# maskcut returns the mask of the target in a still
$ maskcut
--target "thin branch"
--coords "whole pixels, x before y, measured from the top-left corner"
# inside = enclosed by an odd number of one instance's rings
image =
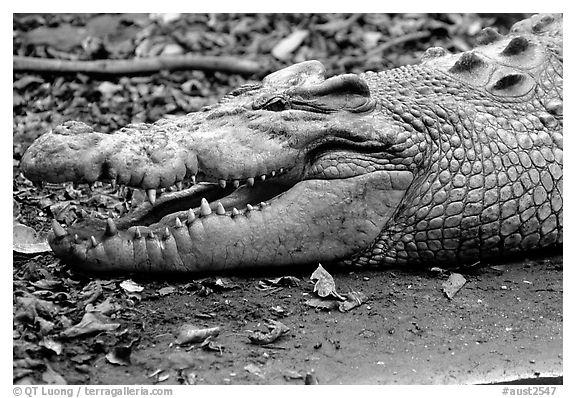
[[[126,75],[156,72],[160,70],[200,70],[244,74],[253,74],[262,72],[263,66],[253,61],[231,57],[185,55],[181,56],[173,56],[138,58],[127,60],[111,60],[77,61],[64,60],[17,56],[13,56],[13,71],[31,71],[36,72],[101,74],[112,75]]]
[[[377,55],[382,53],[388,50],[393,47],[407,42],[420,40],[431,36],[431,31],[421,31],[417,32],[409,33],[403,36],[398,37],[391,39],[375,48],[369,51],[369,56]]]

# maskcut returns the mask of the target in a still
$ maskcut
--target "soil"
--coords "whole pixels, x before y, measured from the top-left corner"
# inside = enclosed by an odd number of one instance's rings
[[[339,293],[362,292],[368,298],[360,305],[346,312],[316,308],[305,303],[316,296],[310,277],[318,264],[296,269],[267,269],[233,274],[180,277],[131,275],[98,277],[76,273],[49,253],[25,254],[14,252],[14,383],[127,384],[469,384],[525,380],[562,382],[563,309],[562,256],[554,253],[511,261],[494,262],[455,270],[389,269],[385,270],[328,268]],[[295,62],[316,50],[331,72],[358,71],[376,60],[373,50],[383,43],[427,29],[432,34],[382,50],[389,53],[383,67],[414,62],[428,45],[443,45],[457,52],[470,47],[473,35],[484,25],[500,25],[505,29],[522,16],[430,15],[357,16],[271,15],[212,16],[196,14],[171,23],[134,16],[95,16],[87,14],[14,15],[15,55],[93,59],[103,56],[125,58],[138,54],[153,55],[178,45],[214,54],[230,54],[265,60],[269,70]],[[125,197],[110,188],[98,187],[92,192],[84,186],[63,184],[35,187],[21,175],[18,166],[23,152],[35,137],[67,119],[82,120],[107,132],[132,121],[153,121],[166,113],[179,114],[194,111],[247,80],[260,78],[193,71],[183,71],[145,76],[113,78],[79,75],[60,76],[35,73],[14,73],[14,221],[34,228],[41,235],[49,229],[52,217],[69,225],[85,210],[94,215],[122,214]],[[276,43],[294,27],[317,26],[296,51],[281,60],[270,57],[271,43]],[[202,343],[177,345],[179,330],[188,323],[200,328],[220,327],[220,334]],[[255,331],[267,332],[268,320],[280,321],[290,330],[268,345],[253,344],[249,337]],[[109,329],[70,337],[69,331],[89,313],[96,314]],[[105,43],[96,49],[70,41],[69,30],[85,26]],[[452,272],[462,273],[467,282],[450,300],[441,288]],[[297,278],[296,286],[273,285],[274,279],[289,275]],[[359,54],[373,54],[358,61]],[[389,30],[376,30],[380,23]]]

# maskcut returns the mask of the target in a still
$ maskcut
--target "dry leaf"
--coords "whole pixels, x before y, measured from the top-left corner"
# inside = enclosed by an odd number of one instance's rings
[[[456,294],[464,285],[466,283],[466,279],[460,274],[456,273],[452,273],[448,279],[448,280],[443,283],[442,286],[444,292],[449,299],[452,299]]]
[[[78,324],[71,327],[62,332],[62,336],[71,338],[104,331],[111,331],[117,329],[120,325],[119,323],[113,322],[107,317],[97,312],[86,312],[82,319]]]
[[[15,223],[13,226],[13,251],[25,254],[33,254],[49,252],[51,249],[45,237],[39,237],[34,229],[19,223]]]
[[[126,292],[131,293],[135,293],[140,292],[144,290],[144,287],[141,286],[129,279],[124,281],[120,283],[120,287],[122,287]]]
[[[272,51],[272,55],[276,58],[280,60],[284,60],[288,59],[293,52],[299,47],[308,35],[310,33],[306,30],[296,30],[276,44]]]
[[[267,328],[271,329],[267,333],[257,331],[252,333],[248,336],[250,340],[253,344],[258,344],[260,345],[269,344],[275,341],[280,337],[285,334],[290,330],[287,326],[282,323],[278,321],[272,320],[268,320]]]
[[[176,343],[180,345],[194,343],[202,342],[207,338],[211,336],[217,336],[220,332],[220,327],[206,328],[199,328],[194,325],[186,324],[181,327],[177,338]]]
[[[319,264],[318,268],[314,271],[310,278],[313,280],[317,280],[314,287],[314,291],[321,297],[326,297],[331,294],[336,298],[343,301],[346,299],[336,292],[335,283],[332,276]]]

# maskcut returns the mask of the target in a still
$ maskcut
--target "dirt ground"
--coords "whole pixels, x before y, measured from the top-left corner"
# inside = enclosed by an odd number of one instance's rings
[[[311,307],[306,302],[316,297],[310,276],[319,264],[294,270],[259,270],[238,274],[177,277],[108,276],[104,278],[78,274],[45,251],[29,254],[14,251],[13,381],[17,384],[415,384],[489,383],[532,379],[562,382],[563,310],[562,258],[559,253],[456,270],[468,281],[451,300],[441,290],[451,272],[407,269],[367,270],[326,268],[334,278],[339,293],[361,292],[368,297],[361,305],[346,312]],[[160,72],[148,76],[107,77],[79,74],[59,75],[30,72],[14,72],[14,224],[24,224],[42,235],[49,229],[51,218],[70,225],[86,210],[91,216],[123,213],[125,198],[115,190],[65,184],[36,187],[21,175],[18,164],[25,149],[37,136],[66,120],[81,120],[107,133],[131,122],[151,122],[166,114],[181,114],[199,109],[249,79],[259,79],[264,72],[304,59],[319,58],[331,73],[355,72],[414,63],[427,46],[441,45],[454,52],[469,49],[475,33],[488,24],[506,29],[522,15],[399,15],[191,15],[173,21],[144,15],[59,14],[14,16],[14,55],[81,60],[159,55],[181,51],[217,55],[228,54],[262,62],[262,73],[249,76],[198,71]],[[188,324],[201,328],[220,327],[220,334],[202,343],[176,344],[181,329]],[[295,50],[282,58],[270,55],[276,45],[296,27],[310,32]],[[253,344],[249,338],[255,331],[266,332],[269,320],[279,321],[290,330],[268,345]]]
[[[351,290],[365,292],[369,298],[365,303],[347,312],[319,310],[304,303],[314,295],[309,270],[302,269],[289,273],[299,279],[297,285],[261,290],[261,281],[271,280],[287,274],[264,272],[199,279],[206,288],[198,288],[198,279],[171,281],[132,279],[144,290],[138,293],[127,292],[119,286],[126,278],[94,280],[103,284],[99,301],[109,298],[119,306],[112,319],[121,325],[115,330],[85,337],[61,338],[63,354],[44,354],[52,370],[71,384],[301,384],[305,383],[338,384],[456,384],[491,383],[533,378],[562,377],[562,259],[557,257],[549,259],[534,259],[462,271],[467,282],[451,301],[441,290],[447,275],[414,270],[330,270],[341,293]],[[185,323],[207,328],[221,327],[211,350],[198,344],[176,345],[179,330]],[[263,346],[252,344],[248,336],[251,331],[266,331],[264,324],[267,319],[279,320],[291,330],[273,343]],[[132,342],[128,364],[123,366],[111,364],[106,357],[114,347],[128,346]]]

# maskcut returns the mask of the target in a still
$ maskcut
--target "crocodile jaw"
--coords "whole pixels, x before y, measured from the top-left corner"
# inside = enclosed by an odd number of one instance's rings
[[[186,220],[186,211],[167,216],[149,228],[132,227],[127,230],[116,230],[109,227],[96,238],[84,239],[56,228],[48,240],[56,255],[86,271],[130,271],[185,272],[274,265],[306,264],[321,261],[335,261],[349,257],[368,247],[392,216],[412,181],[412,173],[404,171],[381,171],[341,180],[307,180],[299,182],[287,191],[273,198],[266,204],[235,214],[228,213],[220,214],[200,208],[200,216]]]

